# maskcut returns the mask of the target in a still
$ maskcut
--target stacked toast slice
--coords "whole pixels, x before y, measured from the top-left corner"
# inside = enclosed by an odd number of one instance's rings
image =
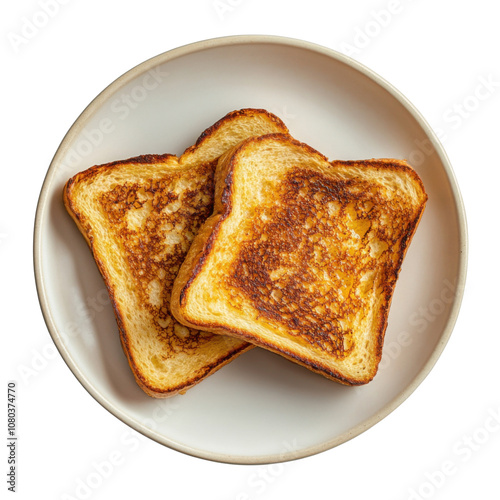
[[[170,310],[170,294],[173,281],[199,227],[213,210],[214,174],[218,156],[248,137],[274,132],[288,132],[281,120],[264,110],[244,109],[230,113],[203,132],[195,144],[178,157],[174,155],[147,155],[93,167],[72,177],[64,187],[64,204],[87,241],[108,289],[119,329],[122,346],[137,382],[146,393],[155,397],[166,397],[185,391],[251,347],[246,341],[187,328],[172,317]]]
[[[392,159],[351,162],[329,162],[322,154],[284,134],[273,134],[246,140],[220,159],[215,180],[216,188],[214,213],[202,226],[190,249],[174,283],[171,304],[173,314],[182,323],[191,327],[233,336],[270,350],[325,376],[348,385],[363,385],[374,378],[380,359],[391,299],[405,253],[423,212],[427,197],[420,178],[405,162]]]

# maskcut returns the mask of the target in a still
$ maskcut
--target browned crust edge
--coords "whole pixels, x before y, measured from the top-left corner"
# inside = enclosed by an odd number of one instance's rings
[[[230,112],[209,127],[199,136],[194,145],[191,146],[186,149],[183,154],[189,153],[198,148],[211,136],[228,122],[241,117],[250,117],[265,114],[270,120],[281,128],[283,133],[288,133],[288,130],[286,126],[280,118],[264,109],[254,108],[244,108]]]
[[[149,383],[142,375],[131,355],[131,351],[128,345],[128,339],[123,329],[121,322],[119,322],[119,334],[122,347],[136,382],[143,391],[150,396],[156,398],[165,398],[180,394],[184,394],[185,391],[196,385],[210,375],[214,373],[240,355],[254,347],[252,344],[242,344],[232,350],[225,356],[203,367],[196,376],[187,379],[181,384],[176,385],[167,390],[156,387]]]
[[[224,186],[215,200],[213,217],[219,216],[218,220],[214,223],[210,234],[203,245],[201,252],[191,269],[186,269],[184,274],[189,276],[185,284],[181,284],[178,294],[178,300],[172,307],[172,312],[185,324],[194,328],[234,336],[245,340],[253,344],[276,353],[315,372],[345,385],[356,386],[363,385],[373,380],[377,372],[382,355],[385,334],[388,324],[388,316],[395,287],[385,286],[384,304],[379,313],[377,332],[377,346],[375,355],[377,359],[374,371],[366,378],[361,380],[349,378],[323,364],[308,359],[304,359],[288,351],[276,348],[273,344],[267,343],[247,332],[214,322],[202,324],[190,318],[186,317],[184,308],[190,288],[193,283],[205,266],[222,224],[232,211],[233,177],[234,168],[238,155],[251,144],[268,140],[286,140],[294,145],[302,148],[310,154],[318,156],[328,162],[333,166],[338,165],[346,166],[367,165],[380,169],[391,169],[405,172],[409,175],[419,184],[424,198],[419,211],[411,224],[410,229],[401,242],[402,247],[395,271],[395,278],[398,278],[404,258],[423,214],[428,197],[421,180],[417,173],[403,160],[389,159],[377,159],[354,161],[335,161],[331,162],[322,154],[310,146],[295,139],[287,134],[274,133],[247,139],[234,148],[220,159],[218,177],[215,182],[223,182]]]

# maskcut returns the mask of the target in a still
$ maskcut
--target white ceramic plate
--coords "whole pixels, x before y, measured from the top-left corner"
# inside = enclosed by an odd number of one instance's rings
[[[413,106],[388,83],[360,64],[331,50],[302,41],[266,36],[238,36],[200,42],[164,53],[137,66],[111,84],[85,110],[66,135],[51,164],[43,186],[36,215],[34,257],[38,293],[46,323],[58,349],[73,373],[100,404],[133,428],[164,445],[195,456],[231,463],[269,463],[307,456],[341,444],[380,421],[407,398],[430,371],[447,342],[457,316],[465,280],[467,243],[464,209],[449,162],[437,138]],[[421,176],[429,196],[427,208],[405,260],[392,303],[382,363],[374,381],[360,388],[343,387],[266,351],[255,348],[181,396],[159,401],[148,397],[136,385],[121,348],[117,328],[104,285],[84,240],[62,206],[61,190],[68,177],[92,165],[147,153],[182,153],[205,128],[230,111],[245,107],[265,108],[279,115],[288,125],[292,135],[333,159],[358,159],[392,157],[409,159]]]

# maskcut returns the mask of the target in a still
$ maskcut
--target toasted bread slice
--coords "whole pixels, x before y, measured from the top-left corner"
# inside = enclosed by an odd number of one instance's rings
[[[147,155],[93,167],[76,175],[68,181],[64,189],[64,204],[89,244],[109,292],[118,324],[122,346],[137,382],[148,395],[156,397],[167,397],[186,390],[251,347],[244,341],[189,329],[174,320],[169,308],[171,285],[198,228],[212,212],[214,171],[219,155],[248,137],[273,132],[287,132],[285,125],[275,116],[263,110],[246,109],[230,113],[205,131],[196,142],[179,157],[172,155]]]
[[[405,253],[423,212],[427,197],[420,178],[404,161],[389,159],[330,163],[322,154],[286,135],[273,134],[245,141],[220,159],[217,172],[214,213],[201,228],[193,243],[174,283],[170,309],[180,322],[191,327],[231,335],[277,353],[329,378],[348,385],[363,385],[374,378],[380,360],[391,299]]]

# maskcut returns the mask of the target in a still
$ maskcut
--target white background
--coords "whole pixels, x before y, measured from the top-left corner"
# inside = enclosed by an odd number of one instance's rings
[[[18,499],[121,498],[202,498],[227,500],[325,497],[351,499],[500,498],[500,412],[498,228],[500,109],[500,12],[491,0],[462,1],[444,0],[362,0],[357,2],[276,0],[195,0],[189,1],[131,0],[47,0],[44,13],[44,0],[23,0],[2,6],[2,121],[2,146],[0,233],[2,368],[4,388],[8,380],[18,380]],[[190,42],[232,34],[272,34],[304,39],[347,53],[380,74],[410,99],[434,128],[440,131],[464,198],[469,226],[469,271],[463,306],[452,337],[434,369],[412,396],[381,423],[349,442],[316,456],[274,466],[224,465],[186,456],[140,436],[101,407],[76,380],[54,348],[38,306],[32,263],[32,232],[37,199],[48,166],[62,138],[82,110],[108,84],[135,65],[162,52]],[[7,448],[0,455],[2,463],[2,496],[6,492]]]

